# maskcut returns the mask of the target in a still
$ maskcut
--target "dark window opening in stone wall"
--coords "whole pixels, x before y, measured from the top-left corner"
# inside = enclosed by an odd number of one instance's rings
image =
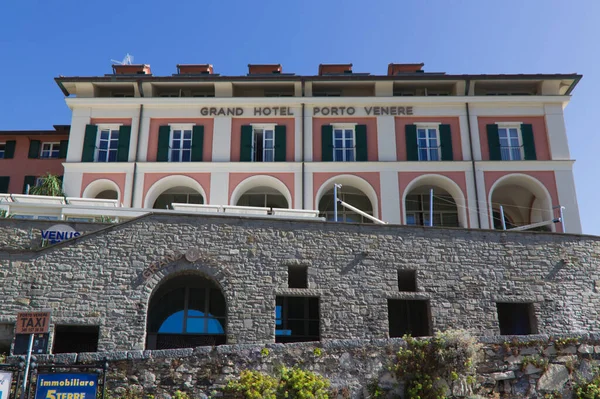
[[[308,288],[308,280],[307,282],[308,267],[304,266],[288,266],[288,288]]]
[[[417,275],[416,270],[398,270],[398,287],[399,291],[406,292],[417,292]]]
[[[0,355],[4,354],[7,355],[10,353],[10,348],[13,340],[14,328],[14,323],[0,323]]]
[[[97,352],[99,336],[99,326],[64,325],[56,325],[54,332],[54,342],[52,352],[55,354],[66,353]]]
[[[431,335],[431,325],[429,308],[429,304],[427,300],[404,300],[388,299],[388,310],[389,332],[389,337],[401,337],[408,334],[414,337],[425,336]]]
[[[534,311],[532,303],[497,303],[497,307],[500,332],[501,335],[522,335],[537,334],[537,329]]]
[[[278,296],[276,299],[276,329],[275,334],[277,343],[316,341],[320,341],[320,325],[319,298],[309,297],[286,297]]]
[[[148,320],[147,349],[172,349],[205,346],[221,345],[226,343],[226,303],[222,292],[215,282],[201,276],[185,274],[171,279],[161,286],[153,296],[150,302]]]

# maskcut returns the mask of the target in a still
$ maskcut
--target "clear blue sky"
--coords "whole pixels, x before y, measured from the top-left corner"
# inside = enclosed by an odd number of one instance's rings
[[[584,233],[600,235],[600,212],[595,207],[600,192],[598,188],[600,133],[597,129],[598,95],[600,91],[600,21],[600,1],[594,0],[454,0],[403,1],[395,0],[360,1],[356,0],[254,1],[206,0],[202,1],[70,0],[51,1],[45,0],[6,1],[0,2],[0,74],[3,78],[0,94],[0,129],[46,129],[55,124],[70,124],[70,113],[53,78],[59,75],[76,76],[100,75],[112,72],[110,59],[121,59],[129,51],[137,62],[150,64],[155,75],[175,74],[177,63],[212,63],[219,74],[246,74],[248,63],[282,63],[284,71],[302,74],[316,74],[319,63],[353,62],[355,71],[385,74],[388,62],[424,62],[426,70],[454,73],[580,73],[585,76],[574,92],[572,101],[566,110],[566,121],[572,157],[577,160],[575,168],[576,185]]]

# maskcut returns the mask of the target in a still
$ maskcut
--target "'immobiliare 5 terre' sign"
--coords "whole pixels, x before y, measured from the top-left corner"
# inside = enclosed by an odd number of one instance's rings
[[[98,375],[93,373],[47,373],[38,375],[37,385],[35,399],[96,399]]]

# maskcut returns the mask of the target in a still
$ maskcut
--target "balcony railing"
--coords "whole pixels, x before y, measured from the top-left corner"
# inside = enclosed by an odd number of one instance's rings
[[[524,159],[523,152],[523,146],[501,146],[500,149],[501,155],[501,159],[504,160],[522,160]]]
[[[441,159],[441,146],[427,147],[418,146],[419,161],[440,161]]]

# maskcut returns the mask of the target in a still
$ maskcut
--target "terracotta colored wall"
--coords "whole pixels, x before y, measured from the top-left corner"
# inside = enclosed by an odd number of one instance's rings
[[[82,180],[82,185],[81,189],[80,196],[83,197],[83,193],[88,185],[93,182],[100,179],[105,179],[110,180],[117,184],[119,188],[120,192],[120,199],[122,202],[125,191],[125,187],[126,175],[125,173],[83,173]]]
[[[295,122],[294,118],[232,118],[231,144],[230,155],[231,162],[240,162],[241,132],[241,127],[244,125],[257,124],[269,124],[286,125],[286,161],[290,162],[294,162],[295,146]]]
[[[531,171],[529,172],[518,172],[518,173],[530,176],[536,179],[545,186],[549,193],[552,201],[552,206],[557,206],[559,203],[555,175],[553,171]],[[491,188],[497,180],[504,176],[517,173],[517,172],[495,171],[486,171],[484,174],[486,194],[486,203],[489,196]],[[556,232],[562,232],[562,224],[560,223],[556,225]]]
[[[405,190],[412,181],[424,175],[432,174],[444,176],[455,182],[460,188],[465,199],[465,205],[468,209],[469,205],[465,172],[455,171],[457,172],[440,172],[434,173],[412,172],[399,172],[398,176],[400,199],[400,212],[403,218],[404,219],[404,205],[402,199],[405,194]],[[467,217],[468,227],[471,226],[471,222],[468,210],[467,212]],[[402,223],[407,223],[403,219]]]
[[[335,123],[354,123],[368,126],[367,127],[367,139],[368,161],[378,161],[378,150],[377,127],[377,121],[376,117],[372,118],[362,117],[352,118],[354,117],[335,117],[333,118],[313,118],[313,161],[318,162],[322,161],[322,147],[321,138],[322,136],[321,129],[323,125],[327,125]]]
[[[458,117],[395,117],[395,125],[397,160],[406,162],[407,158],[405,132],[405,126],[421,122],[438,122],[442,124],[449,124],[451,129],[453,156],[453,161],[463,161],[460,126]]]
[[[24,176],[33,176],[40,177],[49,173],[55,175],[64,175],[64,169],[62,164],[66,159],[28,159],[30,140],[40,140],[41,143],[48,142],[58,142],[68,139],[68,135],[48,135],[38,136],[34,135],[26,136],[16,136],[4,135],[0,137],[0,142],[16,140],[14,157],[11,159],[0,159],[0,176],[9,176],[9,193],[16,194],[23,194]]]
[[[342,173],[348,175],[352,175],[360,177],[368,182],[373,188],[377,196],[378,205],[377,206],[379,210],[378,216],[381,217],[382,213],[380,178],[380,172],[353,172],[351,173]],[[318,191],[325,182],[333,177],[340,175],[341,173],[330,173],[327,172],[323,173],[313,173],[313,198],[315,211],[319,207],[317,195]]]
[[[179,123],[186,123],[204,126],[204,137],[203,162],[212,162],[213,133],[214,131],[214,120],[211,118],[151,118],[150,123],[147,159],[148,162],[156,162],[157,158],[158,141],[159,127],[170,124]]]
[[[151,187],[155,183],[161,179],[168,176],[175,176],[177,175],[190,177],[199,183],[204,190],[206,197],[203,202],[208,205],[210,198],[210,181],[211,177],[210,173],[144,173],[144,180],[142,204],[144,204],[146,195]]]
[[[489,150],[486,125],[498,122],[519,122],[532,125],[533,129],[537,160],[550,160],[550,153],[545,119],[543,116],[525,117],[509,117],[503,116],[501,117],[478,117],[478,124],[480,137],[482,160],[490,160]]]
[[[243,181],[248,178],[254,176],[270,176],[275,178],[279,180],[284,183],[287,188],[291,193],[292,203],[290,206],[293,210],[295,207],[295,203],[294,195],[295,197],[294,186],[294,173],[258,173],[260,174],[252,173],[229,173],[229,189],[228,202],[231,203],[232,197],[233,192],[238,185]]]

